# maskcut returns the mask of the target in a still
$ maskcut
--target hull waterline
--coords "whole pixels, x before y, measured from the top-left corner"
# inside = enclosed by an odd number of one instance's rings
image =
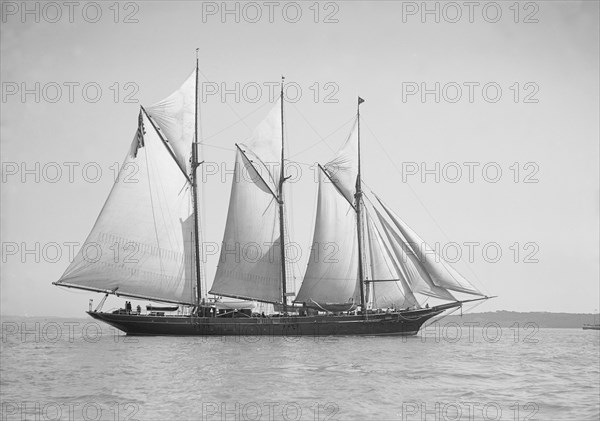
[[[322,316],[254,317],[239,317],[235,318],[186,316],[156,316],[132,314],[119,314],[96,312],[87,312],[91,317],[104,322],[130,335],[192,336],[319,336],[388,335],[399,335],[404,336],[415,335],[426,321],[440,314],[447,308],[458,307],[455,305],[450,307],[424,309],[391,313],[369,314],[366,318],[361,315]]]

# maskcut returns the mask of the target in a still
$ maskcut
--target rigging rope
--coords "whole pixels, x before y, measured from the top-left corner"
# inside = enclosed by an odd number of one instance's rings
[[[441,227],[437,221],[424,203],[420,198],[416,192],[408,182],[405,183],[408,186],[411,192],[425,211],[429,217],[445,238],[447,241],[451,241],[449,237]],[[368,130],[373,137],[380,148],[383,152],[387,159],[392,165],[397,172],[401,175],[402,173],[398,168],[396,164],[392,159],[390,154],[379,140],[363,117],[363,122],[366,126]],[[471,265],[465,265],[466,267],[471,273],[475,278],[480,286],[483,286],[483,290],[487,290],[484,283],[480,279],[470,266]],[[371,191],[373,190],[369,188]]]

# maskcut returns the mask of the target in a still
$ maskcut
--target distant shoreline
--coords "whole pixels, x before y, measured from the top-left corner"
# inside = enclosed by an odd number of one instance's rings
[[[464,314],[461,318],[460,313],[455,313],[442,319],[440,323],[448,322],[465,323],[479,323],[479,326],[483,326],[488,323],[496,323],[502,327],[510,327],[517,323],[521,326],[531,322],[540,328],[582,328],[583,324],[590,323],[597,323],[599,319],[598,314],[590,313],[564,313],[542,312],[495,311],[491,312],[474,313]]]
[[[580,328],[587,323],[597,323],[600,319],[599,314],[587,313],[564,313],[542,312],[521,312],[500,310],[493,312],[470,313],[461,315],[457,312],[443,318],[439,323],[446,323],[451,322],[460,324],[469,323],[473,323],[475,327],[482,327],[489,323],[494,323],[502,327],[508,328],[517,323],[522,326],[528,323],[533,323],[540,328]],[[41,321],[49,319],[56,320],[91,320],[88,316],[76,317],[46,316],[28,316],[0,315],[1,321],[12,321],[25,319]]]

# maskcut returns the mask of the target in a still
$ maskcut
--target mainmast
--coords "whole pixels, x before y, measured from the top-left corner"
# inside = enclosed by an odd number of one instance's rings
[[[199,77],[198,54],[199,49],[197,47],[196,52],[196,65],[195,98],[195,122],[194,141],[192,144],[192,193],[193,207],[194,229],[194,241],[195,263],[197,297],[197,303],[199,307],[202,301],[201,288],[200,255],[198,212],[197,181],[196,169],[199,165],[198,160],[198,110],[199,106],[198,101],[198,83]]]
[[[283,107],[284,101],[284,94],[283,89],[285,76],[282,76],[280,97],[281,113],[281,154],[279,188],[278,196],[279,210],[280,242],[281,263],[282,277],[282,297],[283,313],[287,314],[286,268],[284,230],[284,212],[283,189],[283,185],[285,181],[284,166],[284,111]]]
[[[360,146],[360,104],[365,101],[362,98],[358,97],[357,112],[357,133],[358,155],[358,171],[356,183],[355,206],[357,217],[358,254],[358,271],[360,291],[361,309],[363,315],[366,315],[367,310],[365,300],[364,282],[363,263],[363,253],[362,230],[362,217],[361,206],[362,196],[361,173]]]

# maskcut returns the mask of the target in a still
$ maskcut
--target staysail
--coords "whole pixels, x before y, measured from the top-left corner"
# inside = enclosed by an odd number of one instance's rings
[[[282,269],[280,249],[279,210],[278,193],[281,146],[281,123],[280,104],[278,100],[274,107],[263,122],[257,127],[247,145],[238,145],[227,220],[218,266],[213,285],[209,293],[217,295],[275,303],[282,303]]]
[[[470,283],[440,256],[422,239],[385,205],[378,199],[381,205],[396,228],[396,239],[404,246],[403,250],[407,256],[411,259],[417,270],[421,268],[421,272],[426,272],[426,276],[420,276],[422,278],[430,280],[434,286],[447,290],[481,296],[485,296],[481,292]],[[391,226],[385,223],[387,229],[391,231]],[[383,215],[379,214],[380,220],[384,221]]]
[[[395,257],[399,269],[411,290],[415,293],[450,301],[455,301],[455,299],[449,291],[434,284],[426,270],[412,251],[404,242],[401,236],[387,220],[383,216],[377,208],[374,208],[381,226],[390,246],[390,250]]]
[[[168,146],[160,138],[144,114],[140,113],[139,127],[110,194],[94,226],[79,252],[56,284],[66,286],[104,292],[114,291],[116,294],[178,303],[193,303],[195,295],[193,255],[193,234],[191,220],[192,211],[191,194],[186,177],[173,158]]]
[[[373,308],[399,308],[420,306],[394,258],[369,213],[367,213],[367,241],[368,251],[367,268],[368,268],[366,281],[370,281],[370,296]]]

